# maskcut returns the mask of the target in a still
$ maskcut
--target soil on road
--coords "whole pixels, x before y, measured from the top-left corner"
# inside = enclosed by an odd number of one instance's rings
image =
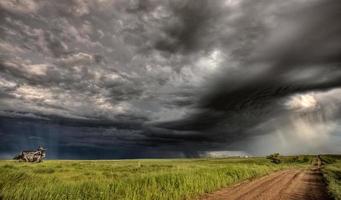
[[[319,158],[315,166],[311,169],[294,169],[279,171],[255,180],[243,183],[217,191],[211,194],[208,194],[201,199],[203,200],[330,200],[330,199],[327,193],[326,186],[324,182],[320,168],[321,163]]]

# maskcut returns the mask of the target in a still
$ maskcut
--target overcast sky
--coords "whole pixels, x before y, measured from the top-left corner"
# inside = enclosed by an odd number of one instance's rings
[[[219,153],[262,155],[274,152],[286,154],[309,153],[341,153],[341,17],[341,2],[336,0],[114,0],[0,0],[0,157],[11,157],[20,150],[41,145],[48,148],[49,158],[129,158],[152,157],[194,157]]]

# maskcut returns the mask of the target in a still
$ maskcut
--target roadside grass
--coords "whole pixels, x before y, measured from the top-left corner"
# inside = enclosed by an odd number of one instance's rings
[[[249,158],[245,159],[237,158],[213,159],[171,159],[137,160],[49,160],[42,163],[23,163],[15,161],[0,161],[0,199],[7,200],[50,200],[54,199],[59,200],[84,200],[88,199],[111,200],[141,200],[139,199],[153,200],[157,199],[168,200],[193,199],[205,193],[210,192],[243,180],[253,178],[267,174],[274,171],[289,168],[306,167],[310,165],[312,158],[311,156],[304,156],[300,157],[282,157],[282,164],[275,164],[264,158]]]
[[[339,155],[323,155],[325,156],[321,156],[321,158],[324,164],[325,164],[322,170],[326,181],[328,185],[328,189],[330,193],[335,200],[341,200],[341,156]]]

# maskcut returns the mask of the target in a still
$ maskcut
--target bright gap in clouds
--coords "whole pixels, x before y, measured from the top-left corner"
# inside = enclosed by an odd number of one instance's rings
[[[287,98],[286,102],[284,104],[288,114],[269,121],[266,124],[273,127],[270,135],[266,136],[261,136],[253,141],[254,144],[260,153],[271,151],[279,151],[285,154],[310,153],[328,153],[332,151],[335,137],[339,134],[339,127],[334,117],[338,114],[338,110],[334,108],[341,102],[340,89],[320,92],[297,94]]]
[[[301,94],[299,95],[295,95],[291,97],[290,98],[286,103],[286,105],[288,108],[289,109],[297,111],[303,111],[314,110],[318,108],[318,102],[314,96],[313,94]]]
[[[293,133],[287,133],[289,136],[295,133],[297,139],[302,141],[303,145],[307,144],[310,146],[315,146],[318,150],[318,146],[322,145],[326,142],[328,142],[329,135],[334,131],[334,127],[332,119],[332,113],[327,111],[330,105],[328,104],[320,105],[324,102],[319,103],[316,96],[323,95],[323,92],[320,93],[314,93],[294,95],[290,99],[286,104],[288,109],[292,112],[289,116],[289,122],[288,127],[284,128],[284,130],[288,129]]]

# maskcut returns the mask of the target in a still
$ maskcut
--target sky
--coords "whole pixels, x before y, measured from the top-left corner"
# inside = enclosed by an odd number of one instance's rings
[[[40,145],[48,148],[47,157],[65,159],[98,159],[196,157],[215,155],[264,155],[274,152],[283,154],[320,153],[341,153],[341,2],[336,0],[117,0],[0,0],[0,158],[10,158],[22,150],[36,148]]]

